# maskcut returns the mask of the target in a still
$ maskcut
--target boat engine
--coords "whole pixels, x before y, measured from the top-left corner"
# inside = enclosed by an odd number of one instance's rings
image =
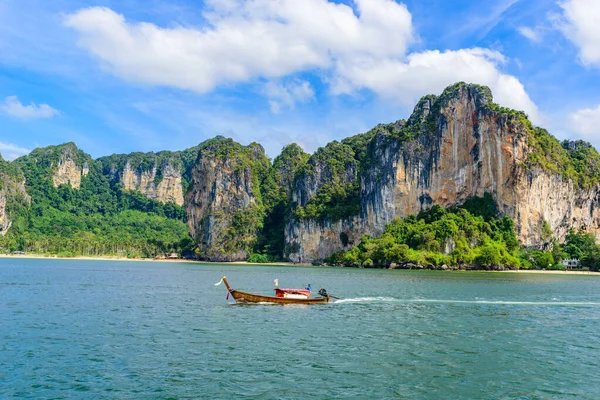
[[[318,293],[320,295],[327,298],[328,294],[325,288],[321,288]]]

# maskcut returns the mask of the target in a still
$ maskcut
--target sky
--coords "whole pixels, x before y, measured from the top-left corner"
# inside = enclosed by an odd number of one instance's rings
[[[310,153],[333,140],[368,131],[377,124],[408,118],[417,100],[425,94],[440,94],[446,86],[458,81],[489,85],[498,104],[527,112],[534,124],[546,128],[559,139],[582,139],[600,147],[600,0],[405,0],[171,0],[0,0],[0,153],[9,161],[36,148],[72,141],[93,157],[138,151],[182,150],[220,134],[245,144],[258,141],[273,159],[285,145],[295,141]]]

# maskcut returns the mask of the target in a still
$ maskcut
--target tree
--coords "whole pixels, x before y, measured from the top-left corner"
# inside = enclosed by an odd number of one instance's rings
[[[577,245],[570,243],[563,246],[562,249],[569,258],[574,259],[580,259],[583,253],[583,252]]]
[[[484,267],[488,267],[499,264],[500,256],[498,249],[494,246],[490,244],[487,244],[481,247],[479,256],[474,260],[477,264]]]
[[[563,250],[556,239],[553,239],[552,244],[552,249],[551,253],[552,255],[554,264],[559,264],[560,262],[568,257],[568,254],[564,251]]]
[[[539,269],[546,269],[552,265],[554,261],[552,254],[547,252],[536,251],[533,255],[535,267]]]
[[[581,260],[581,266],[589,269],[593,271],[600,271],[600,246],[596,245],[583,254]]]

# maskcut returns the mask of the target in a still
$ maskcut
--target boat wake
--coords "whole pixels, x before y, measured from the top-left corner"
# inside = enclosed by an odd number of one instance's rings
[[[357,298],[353,298],[341,299],[334,301],[335,304],[346,303],[357,303],[380,302],[401,302],[404,300],[387,297],[359,297]]]
[[[389,297],[359,297],[355,298],[351,298],[336,300],[334,304],[351,303],[399,303],[446,304],[450,304],[495,305],[517,305],[544,306],[548,305],[559,306],[575,306],[596,307],[600,307],[600,302],[574,302],[553,300],[551,301],[504,301],[482,300],[455,300],[433,299],[401,299]]]

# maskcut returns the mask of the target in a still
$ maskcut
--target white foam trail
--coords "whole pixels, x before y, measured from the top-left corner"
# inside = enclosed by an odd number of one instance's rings
[[[572,306],[600,306],[600,302],[574,302],[544,301],[537,302],[529,301],[501,301],[479,300],[455,300],[433,299],[400,299],[388,297],[359,297],[355,298],[341,299],[334,302],[335,304],[346,303],[358,303],[381,302],[415,303],[453,304],[479,304],[502,305],[530,305],[534,306],[543,305]]]
[[[360,298],[356,298],[340,299],[335,301],[334,303],[354,303],[375,302],[397,302],[402,301],[402,300],[389,297],[358,297]]]

